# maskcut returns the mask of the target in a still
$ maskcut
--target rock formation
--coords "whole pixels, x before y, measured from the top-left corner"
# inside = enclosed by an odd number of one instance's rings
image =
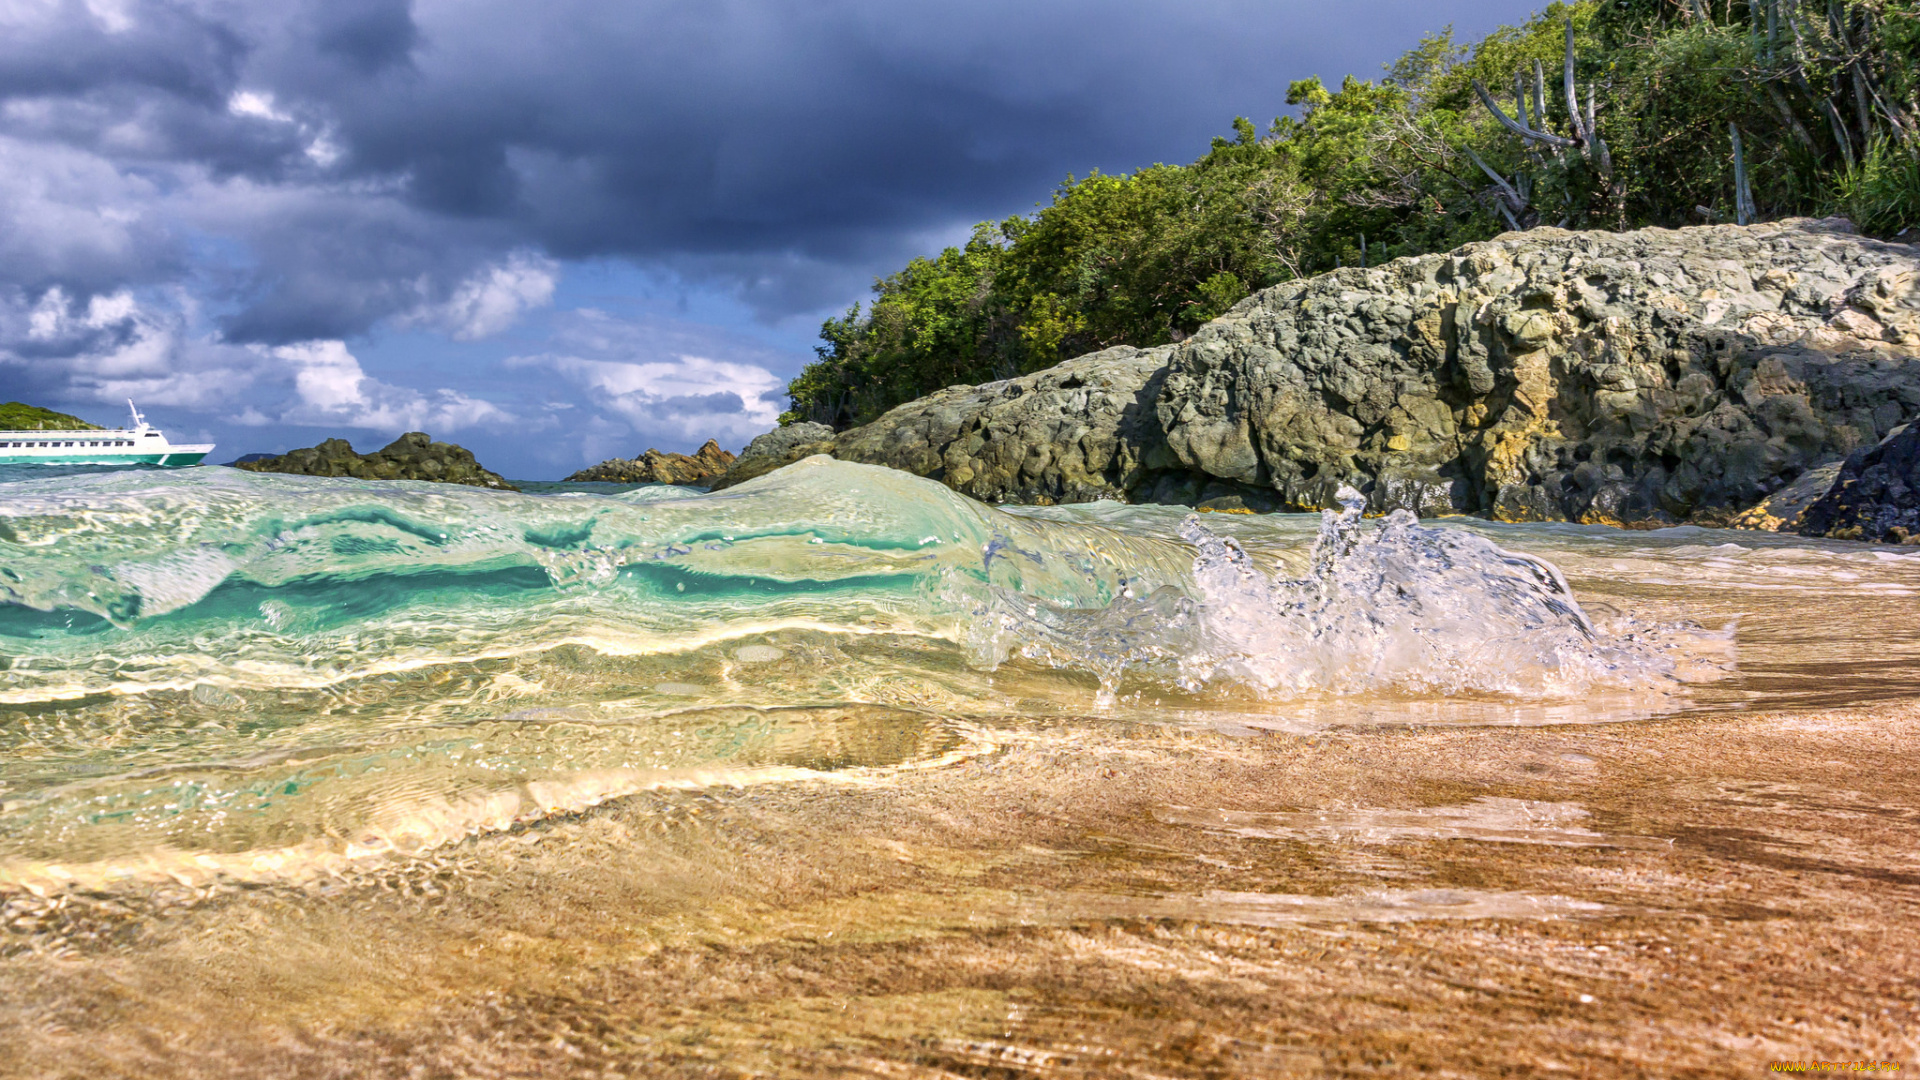
[[[988,501],[1038,503],[1108,498],[1302,510],[1329,506],[1337,486],[1351,483],[1369,495],[1373,509],[1619,524],[1722,523],[1920,413],[1920,249],[1857,237],[1843,220],[1609,233],[1538,229],[1368,269],[1347,269],[1263,290],[1174,347],[1105,350],[1025,377],[935,393],[834,438],[835,456],[904,468]]]
[[[1841,470],[1842,462],[1834,462],[1807,471],[1791,483],[1729,520],[1726,525],[1731,528],[1767,531],[1793,532],[1799,530],[1805,510],[1831,489]]]
[[[1422,512],[1483,511],[1505,520],[1568,519],[1601,523],[1723,522],[1813,468],[1874,440],[1920,407],[1920,251],[1858,238],[1839,223],[1802,221],[1744,228],[1727,226],[1611,234],[1537,230],[1370,270],[1348,270],[1271,289],[1241,304],[1176,351],[1156,407],[1171,450],[1190,469],[1277,490],[1291,506],[1324,506],[1334,484],[1359,482],[1378,510],[1400,505]]]
[[[660,483],[691,486],[706,486],[726,472],[735,457],[709,439],[694,455],[667,453],[651,448],[633,459],[610,459],[565,477],[566,482]]]
[[[357,454],[346,440],[331,438],[312,448],[297,449],[277,457],[237,462],[234,467],[248,471],[383,480],[417,480],[450,483],[512,491],[519,490],[498,475],[480,466],[471,452],[458,445],[433,441],[422,432],[409,432],[379,451],[365,455]]]
[[[812,422],[802,422],[773,430],[754,438],[733,461],[722,476],[712,482],[711,489],[717,491],[775,470],[800,459],[818,453],[830,453],[833,448],[834,430],[826,425]]]
[[[1798,529],[1803,535],[1920,545],[1920,424],[1907,424],[1875,446],[1855,452],[1845,462],[1830,490],[1805,510]]]

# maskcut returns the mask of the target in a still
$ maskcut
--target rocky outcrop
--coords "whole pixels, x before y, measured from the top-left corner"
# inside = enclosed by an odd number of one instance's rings
[[[709,440],[693,455],[667,453],[651,448],[634,459],[611,459],[567,476],[565,482],[661,483],[689,486],[707,486],[727,471],[735,456],[720,448],[716,441]]]
[[[1061,502],[1103,498],[1312,509],[1331,505],[1336,488],[1350,483],[1369,495],[1373,509],[1619,524],[1725,523],[1816,469],[1839,461],[1920,410],[1920,249],[1859,238],[1843,220],[1609,233],[1538,229],[1368,269],[1344,269],[1252,295],[1177,347],[1099,352],[1023,378],[938,392],[835,438],[835,456],[911,470],[990,502]]]
[[[813,422],[802,422],[775,429],[754,438],[728,467],[726,473],[712,482],[711,489],[717,491],[765,474],[814,454],[832,452],[835,433],[830,426]]]
[[[1736,515],[1726,523],[1729,528],[1769,531],[1792,532],[1799,530],[1805,510],[1831,489],[1841,470],[1842,462],[1834,462],[1807,471],[1797,479],[1760,502]]]
[[[896,467],[941,480],[956,490],[987,502],[1048,503],[1125,499],[1156,471],[1172,464],[1154,410],[1171,346],[1145,350],[1122,347],[1083,356],[1037,373],[975,386],[955,386],[896,408],[876,422],[838,436],[833,453],[841,459]]]
[[[1206,327],[1175,353],[1157,407],[1174,455],[1195,470],[1275,489],[1293,506],[1325,506],[1336,483],[1353,483],[1372,494],[1375,509],[1481,511],[1506,520],[1575,520],[1598,523],[1724,522],[1811,470],[1878,438],[1920,406],[1920,251],[1858,238],[1842,222],[1803,222],[1593,234],[1542,229],[1368,270],[1346,270],[1265,291]]]
[[[480,466],[471,452],[458,445],[433,441],[424,432],[409,432],[377,452],[364,455],[356,453],[347,441],[333,437],[314,447],[294,450],[280,456],[235,463],[236,468],[259,472],[385,480],[416,480],[449,483],[511,491],[519,490],[497,474]]]
[[[1920,545],[1920,424],[1908,424],[1875,446],[1856,452],[1846,460],[1830,490],[1805,510],[1798,529],[1802,535]]]

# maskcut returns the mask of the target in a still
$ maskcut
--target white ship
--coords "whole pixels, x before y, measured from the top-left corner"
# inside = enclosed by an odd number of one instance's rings
[[[161,431],[150,426],[129,399],[133,425],[128,429],[0,431],[0,465],[19,464],[68,464],[185,466],[199,464],[214,448],[214,444],[172,445]]]

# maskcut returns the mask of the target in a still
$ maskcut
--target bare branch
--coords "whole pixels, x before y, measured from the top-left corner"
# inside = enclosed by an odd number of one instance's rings
[[[1610,181],[1612,172],[1612,164],[1609,150],[1597,126],[1595,94],[1594,86],[1590,83],[1588,89],[1586,123],[1587,139],[1587,151],[1590,162],[1602,178]]]
[[[1575,50],[1573,21],[1569,18],[1566,23],[1563,83],[1570,123],[1577,141],[1584,142],[1588,137],[1589,133],[1582,125],[1575,80]]]
[[[1737,224],[1744,226],[1752,223],[1755,216],[1748,180],[1742,142],[1738,127],[1734,123],[1729,123],[1735,170],[1735,211]]]
[[[1558,136],[1533,130],[1507,116],[1481,82],[1477,79],[1472,82],[1476,93],[1482,102],[1502,125],[1522,138],[1540,141],[1552,146],[1562,148],[1573,148],[1579,146],[1575,142]]]
[[[1796,138],[1808,152],[1817,156],[1818,149],[1809,131],[1793,112],[1785,96],[1774,82],[1766,81],[1763,86],[1774,106]]]
[[[1492,180],[1505,200],[1499,207],[1502,213],[1514,227],[1515,231],[1520,231],[1520,227],[1514,215],[1526,208],[1527,201],[1504,177],[1488,165],[1469,147],[1461,147],[1464,153]]]

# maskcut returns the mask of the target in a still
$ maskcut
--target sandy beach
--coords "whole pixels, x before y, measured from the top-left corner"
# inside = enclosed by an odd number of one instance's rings
[[[1091,723],[993,732],[993,753],[863,786],[792,785],[647,796],[468,844],[324,890],[203,891],[161,915],[79,897],[12,917],[0,974],[0,1072],[21,1076],[874,1076],[879,1077],[1517,1075],[1741,1077],[1800,1060],[1914,1063],[1920,1051],[1920,779],[1920,705],[1711,717],[1544,729],[1387,730],[1302,736]]]

